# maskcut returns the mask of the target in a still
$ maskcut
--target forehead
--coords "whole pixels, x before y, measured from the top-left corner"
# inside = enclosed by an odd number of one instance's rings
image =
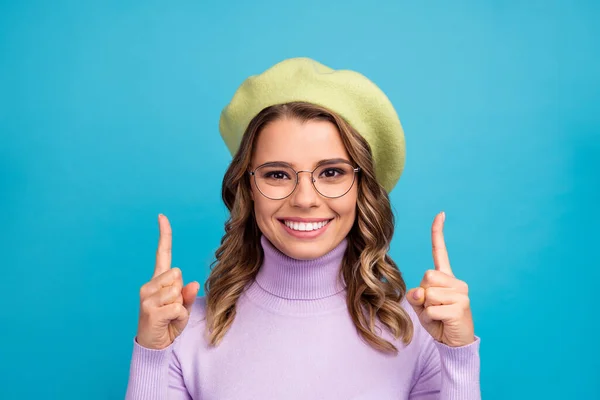
[[[350,160],[336,126],[328,121],[311,120],[302,123],[295,119],[284,119],[271,122],[265,126],[259,134],[255,144],[252,161],[253,165],[257,166],[266,162],[281,161],[289,163],[295,168],[311,168],[321,160],[339,158]]]

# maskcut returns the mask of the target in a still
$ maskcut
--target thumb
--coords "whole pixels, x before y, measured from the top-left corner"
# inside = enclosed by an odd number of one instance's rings
[[[424,289],[420,287],[411,289],[407,292],[406,297],[408,302],[410,303],[417,315],[420,315],[424,308],[425,297],[424,294]]]
[[[196,299],[200,286],[198,282],[194,281],[195,282],[188,283],[182,290],[183,304],[188,311],[189,314]]]

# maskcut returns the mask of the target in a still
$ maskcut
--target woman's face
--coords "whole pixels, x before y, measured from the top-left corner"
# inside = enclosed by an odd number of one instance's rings
[[[348,234],[355,220],[357,196],[357,181],[344,196],[337,198],[326,198],[315,191],[310,179],[310,173],[299,173],[298,186],[290,196],[281,200],[273,200],[266,197],[257,189],[254,179],[251,179],[252,194],[256,219],[260,230],[273,245],[288,256],[297,259],[312,259],[322,256],[338,245]],[[271,122],[264,127],[257,137],[251,166],[252,170],[267,162],[287,162],[297,171],[312,171],[322,160],[339,159],[350,161],[336,126],[328,121],[310,121],[302,123],[295,119],[284,119]],[[323,221],[315,225],[306,223],[315,221]],[[299,225],[302,220],[305,224]]]

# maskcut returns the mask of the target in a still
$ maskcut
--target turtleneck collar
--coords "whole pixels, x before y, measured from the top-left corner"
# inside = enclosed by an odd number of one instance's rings
[[[273,310],[287,314],[298,314],[313,313],[317,311],[328,311],[334,308],[345,307],[345,290],[346,286],[343,281],[339,279],[339,273],[344,255],[348,244],[346,238],[329,252],[319,258],[308,260],[299,260],[288,256],[275,247],[263,234],[260,239],[264,254],[264,260],[254,281],[247,292],[251,300]]]

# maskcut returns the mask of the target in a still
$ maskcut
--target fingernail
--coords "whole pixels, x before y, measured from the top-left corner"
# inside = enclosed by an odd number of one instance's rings
[[[446,212],[442,211],[442,219],[444,223],[445,221],[445,213]]]

